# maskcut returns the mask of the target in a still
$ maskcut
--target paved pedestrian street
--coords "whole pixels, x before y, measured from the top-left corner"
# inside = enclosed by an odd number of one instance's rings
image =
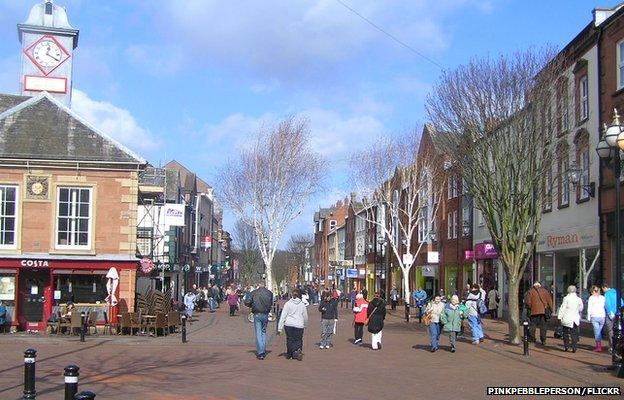
[[[60,399],[63,395],[63,367],[73,363],[80,367],[79,389],[95,391],[98,399],[313,399],[322,394],[328,399],[430,398],[443,399],[483,399],[487,386],[620,386],[622,382],[603,369],[610,361],[609,355],[592,353],[588,338],[584,338],[577,354],[561,352],[561,341],[549,337],[546,348],[531,347],[530,357],[522,357],[522,347],[505,345],[503,334],[507,326],[502,322],[485,321],[488,338],[478,347],[462,340],[455,354],[448,352],[446,337],[442,337],[442,346],[437,353],[429,353],[428,335],[415,319],[406,325],[401,309],[388,315],[383,333],[383,349],[376,352],[366,345],[359,347],[352,345],[351,314],[342,308],[333,349],[318,349],[319,328],[317,309],[309,307],[311,326],[305,332],[303,362],[283,358],[285,339],[275,334],[275,323],[269,323],[269,354],[265,360],[256,360],[254,352],[253,326],[240,315],[230,318],[224,306],[215,313],[201,312],[188,329],[188,343],[182,345],[180,334],[156,338],[145,336],[88,336],[83,344],[75,337],[17,334],[0,336],[0,353],[4,355],[0,374],[0,399],[21,399],[23,379],[23,351],[31,347],[37,350],[37,400]],[[370,342],[370,334],[365,334],[365,342]]]

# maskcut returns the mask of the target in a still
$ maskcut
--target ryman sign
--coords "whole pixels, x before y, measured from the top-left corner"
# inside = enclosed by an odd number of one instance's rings
[[[541,234],[538,244],[537,249],[538,252],[568,249],[592,247],[598,246],[598,227],[591,226],[589,227],[582,227],[575,229],[571,229],[563,231],[545,232]]]

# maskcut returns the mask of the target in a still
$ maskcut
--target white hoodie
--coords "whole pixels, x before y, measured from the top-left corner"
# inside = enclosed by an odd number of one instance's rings
[[[278,325],[278,330],[282,331],[285,326],[300,328],[306,328],[308,321],[308,314],[307,309],[302,300],[298,298],[292,298],[284,305]]]

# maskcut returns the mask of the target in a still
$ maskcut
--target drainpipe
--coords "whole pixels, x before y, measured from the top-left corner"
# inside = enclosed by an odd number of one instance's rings
[[[600,189],[603,187],[603,176],[600,157],[598,159],[598,188],[597,192],[598,210],[599,234],[600,267],[603,280],[605,279],[604,272],[604,265],[603,260],[605,256],[604,247],[604,243],[602,239],[604,225],[602,215],[602,193]],[[602,42],[603,28],[601,25],[596,39],[597,55],[597,75],[598,97],[598,129],[599,141],[600,139],[600,131],[602,116],[602,106],[601,91],[602,83],[601,74],[602,70],[601,63],[601,48]]]

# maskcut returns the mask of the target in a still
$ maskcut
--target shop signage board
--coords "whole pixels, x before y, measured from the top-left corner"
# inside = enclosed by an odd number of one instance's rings
[[[185,204],[165,204],[164,207],[165,220],[165,224],[171,226],[185,226]]]
[[[599,245],[599,240],[598,227],[594,226],[587,226],[585,227],[581,227],[556,231],[545,232],[540,235],[537,246],[537,251],[540,252],[562,250],[579,248],[596,247]]]
[[[430,263],[435,264],[439,263],[439,252],[435,251],[428,251],[427,254],[427,262]]]
[[[346,274],[347,278],[358,278],[358,270],[353,268],[351,268],[346,270]]]
[[[493,243],[487,243],[479,243],[475,244],[474,251],[474,259],[494,259],[498,258],[498,254],[496,249]]]

